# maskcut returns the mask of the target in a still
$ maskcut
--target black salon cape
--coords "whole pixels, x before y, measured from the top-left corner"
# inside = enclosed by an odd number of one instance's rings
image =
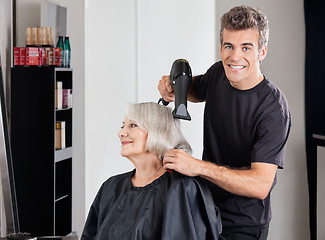
[[[91,207],[81,238],[81,240],[87,240],[91,239],[102,240],[157,240],[161,239],[168,240],[197,240],[202,239],[213,240],[217,240],[221,231],[221,223],[219,211],[215,206],[210,192],[206,185],[198,178],[187,177],[176,172],[169,173],[167,172],[147,186],[143,187],[135,187],[132,185],[131,178],[135,170],[115,176],[108,179],[101,187]]]

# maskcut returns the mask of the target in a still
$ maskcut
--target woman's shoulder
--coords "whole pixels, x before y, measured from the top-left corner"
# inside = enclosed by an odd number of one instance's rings
[[[123,173],[116,175],[110,177],[103,183],[101,188],[105,189],[107,188],[112,189],[112,187],[118,186],[120,187],[122,185],[127,185],[130,181],[131,177],[133,173],[133,171],[128,171],[130,172]]]
[[[122,174],[115,175],[109,178],[104,182],[102,184],[98,191],[95,199],[94,202],[104,202],[108,199],[118,195],[119,194],[123,194],[123,190],[124,192],[130,185],[131,178],[133,171],[129,171],[131,172],[122,173]]]

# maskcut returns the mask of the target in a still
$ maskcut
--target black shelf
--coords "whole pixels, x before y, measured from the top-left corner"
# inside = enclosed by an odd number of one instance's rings
[[[29,232],[34,236],[65,235],[71,233],[72,205],[72,108],[57,110],[55,108],[55,81],[63,81],[63,88],[72,89],[72,69],[48,67],[14,67],[11,71],[11,114],[10,121],[12,154],[18,210],[18,214],[21,232]],[[55,121],[66,121],[66,149],[55,150]]]
[[[324,140],[325,142],[325,134],[314,134],[312,135],[314,139],[320,140],[323,141]]]
[[[58,162],[72,157],[72,147],[66,147],[68,148],[60,149],[55,151],[55,162]]]
[[[66,198],[70,197],[70,195],[68,194],[64,194],[66,195],[58,196],[56,197],[55,202],[56,203]]]

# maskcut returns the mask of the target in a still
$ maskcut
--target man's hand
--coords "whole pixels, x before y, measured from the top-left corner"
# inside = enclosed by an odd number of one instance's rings
[[[170,102],[174,102],[175,100],[175,95],[173,91],[173,89],[170,83],[170,75],[166,76],[162,76],[161,80],[159,81],[158,88],[159,91],[161,96],[165,101]]]
[[[198,174],[198,168],[200,164],[203,161],[192,157],[192,156],[181,149],[172,149],[168,151],[167,151],[165,155],[163,160],[164,168],[168,170],[174,170],[185,175],[190,176],[197,176]]]

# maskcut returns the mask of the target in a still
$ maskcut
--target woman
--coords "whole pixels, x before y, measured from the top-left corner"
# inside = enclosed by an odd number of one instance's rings
[[[138,104],[131,104],[128,108],[122,127],[118,134],[122,146],[121,155],[129,159],[136,167],[133,171],[111,177],[101,187],[91,207],[84,229],[81,240],[95,239],[106,240],[114,239],[118,240],[149,239],[183,240],[198,239],[219,239],[219,233],[221,229],[221,222],[218,210],[213,203],[212,197],[208,189],[199,179],[187,177],[176,172],[168,172],[163,168],[162,158],[168,149],[181,148],[190,153],[192,149],[181,133],[178,120],[173,119],[170,108],[154,103],[140,103]]]

